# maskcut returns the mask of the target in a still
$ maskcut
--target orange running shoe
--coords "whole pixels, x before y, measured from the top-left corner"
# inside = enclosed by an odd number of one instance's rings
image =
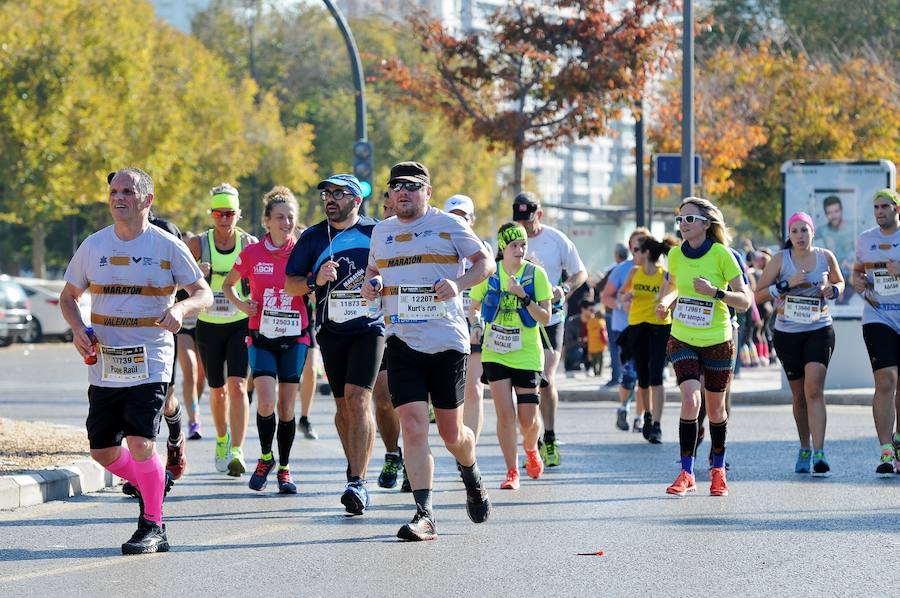
[[[675,495],[682,496],[689,492],[694,492],[696,489],[695,476],[684,470],[681,470],[675,481],[666,489],[666,493]]]
[[[519,472],[517,468],[512,468],[507,471],[506,479],[500,486],[501,489],[514,490],[518,490],[520,487],[520,483]]]
[[[533,450],[525,450],[526,456],[526,470],[529,476],[533,479],[538,479],[544,471],[544,464],[537,449]]]
[[[717,468],[711,468],[710,473],[711,482],[710,489],[710,496],[726,496],[729,494],[726,479],[726,471],[724,467]]]

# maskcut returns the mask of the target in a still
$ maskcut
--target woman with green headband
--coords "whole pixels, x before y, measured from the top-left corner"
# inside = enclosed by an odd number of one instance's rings
[[[482,351],[483,377],[489,383],[496,410],[498,439],[507,467],[507,476],[500,489],[519,489],[516,418],[523,435],[526,458],[526,469],[530,477],[537,479],[543,472],[544,466],[538,451],[539,422],[537,417],[539,402],[538,390],[544,357],[540,339],[539,326],[548,324],[551,316],[550,303],[553,291],[544,269],[525,260],[527,249],[527,233],[520,224],[511,222],[501,226],[498,232],[498,263],[496,273],[471,289],[472,312],[477,314],[474,327],[484,329]],[[517,396],[514,404],[512,393],[513,389]]]

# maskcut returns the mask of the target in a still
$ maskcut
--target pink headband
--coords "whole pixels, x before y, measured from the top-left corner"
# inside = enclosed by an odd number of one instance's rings
[[[790,217],[788,221],[788,226],[789,230],[794,223],[799,221],[807,224],[812,231],[816,230],[811,217],[807,213],[803,212],[797,212]]]

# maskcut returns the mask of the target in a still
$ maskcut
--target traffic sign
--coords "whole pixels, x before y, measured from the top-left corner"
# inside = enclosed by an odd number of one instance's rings
[[[654,180],[654,184],[659,185],[677,185],[681,184],[681,154],[655,154],[653,157],[654,166],[653,170],[655,174]],[[694,154],[694,185],[700,185],[700,174],[701,166],[700,155]]]

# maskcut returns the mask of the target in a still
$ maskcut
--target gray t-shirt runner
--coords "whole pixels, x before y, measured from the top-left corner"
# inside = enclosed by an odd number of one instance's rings
[[[900,279],[893,277],[887,272],[886,261],[900,261],[900,229],[888,236],[883,235],[879,227],[875,227],[862,232],[857,239],[856,248],[856,260],[865,267],[869,287],[865,294],[866,301],[863,312],[863,324],[880,323],[891,327],[895,333],[900,334]]]
[[[377,268],[383,279],[382,307],[384,311],[387,337],[396,336],[414,350],[430,354],[452,349],[467,354],[470,350],[468,329],[460,297],[456,297],[445,306],[436,300],[432,286],[440,279],[456,279],[463,275],[466,257],[473,255],[485,247],[465,221],[430,206],[423,216],[411,223],[404,223],[395,217],[379,222],[373,230],[368,265]]]
[[[71,260],[65,274],[65,281],[91,294],[91,324],[102,347],[96,364],[89,367],[89,381],[91,385],[107,387],[124,387],[147,383],[170,382],[174,358],[174,338],[171,333],[155,325],[166,309],[174,304],[176,286],[187,286],[198,281],[202,274],[186,246],[174,236],[153,225],[131,241],[119,240],[112,225],[86,238]]]

